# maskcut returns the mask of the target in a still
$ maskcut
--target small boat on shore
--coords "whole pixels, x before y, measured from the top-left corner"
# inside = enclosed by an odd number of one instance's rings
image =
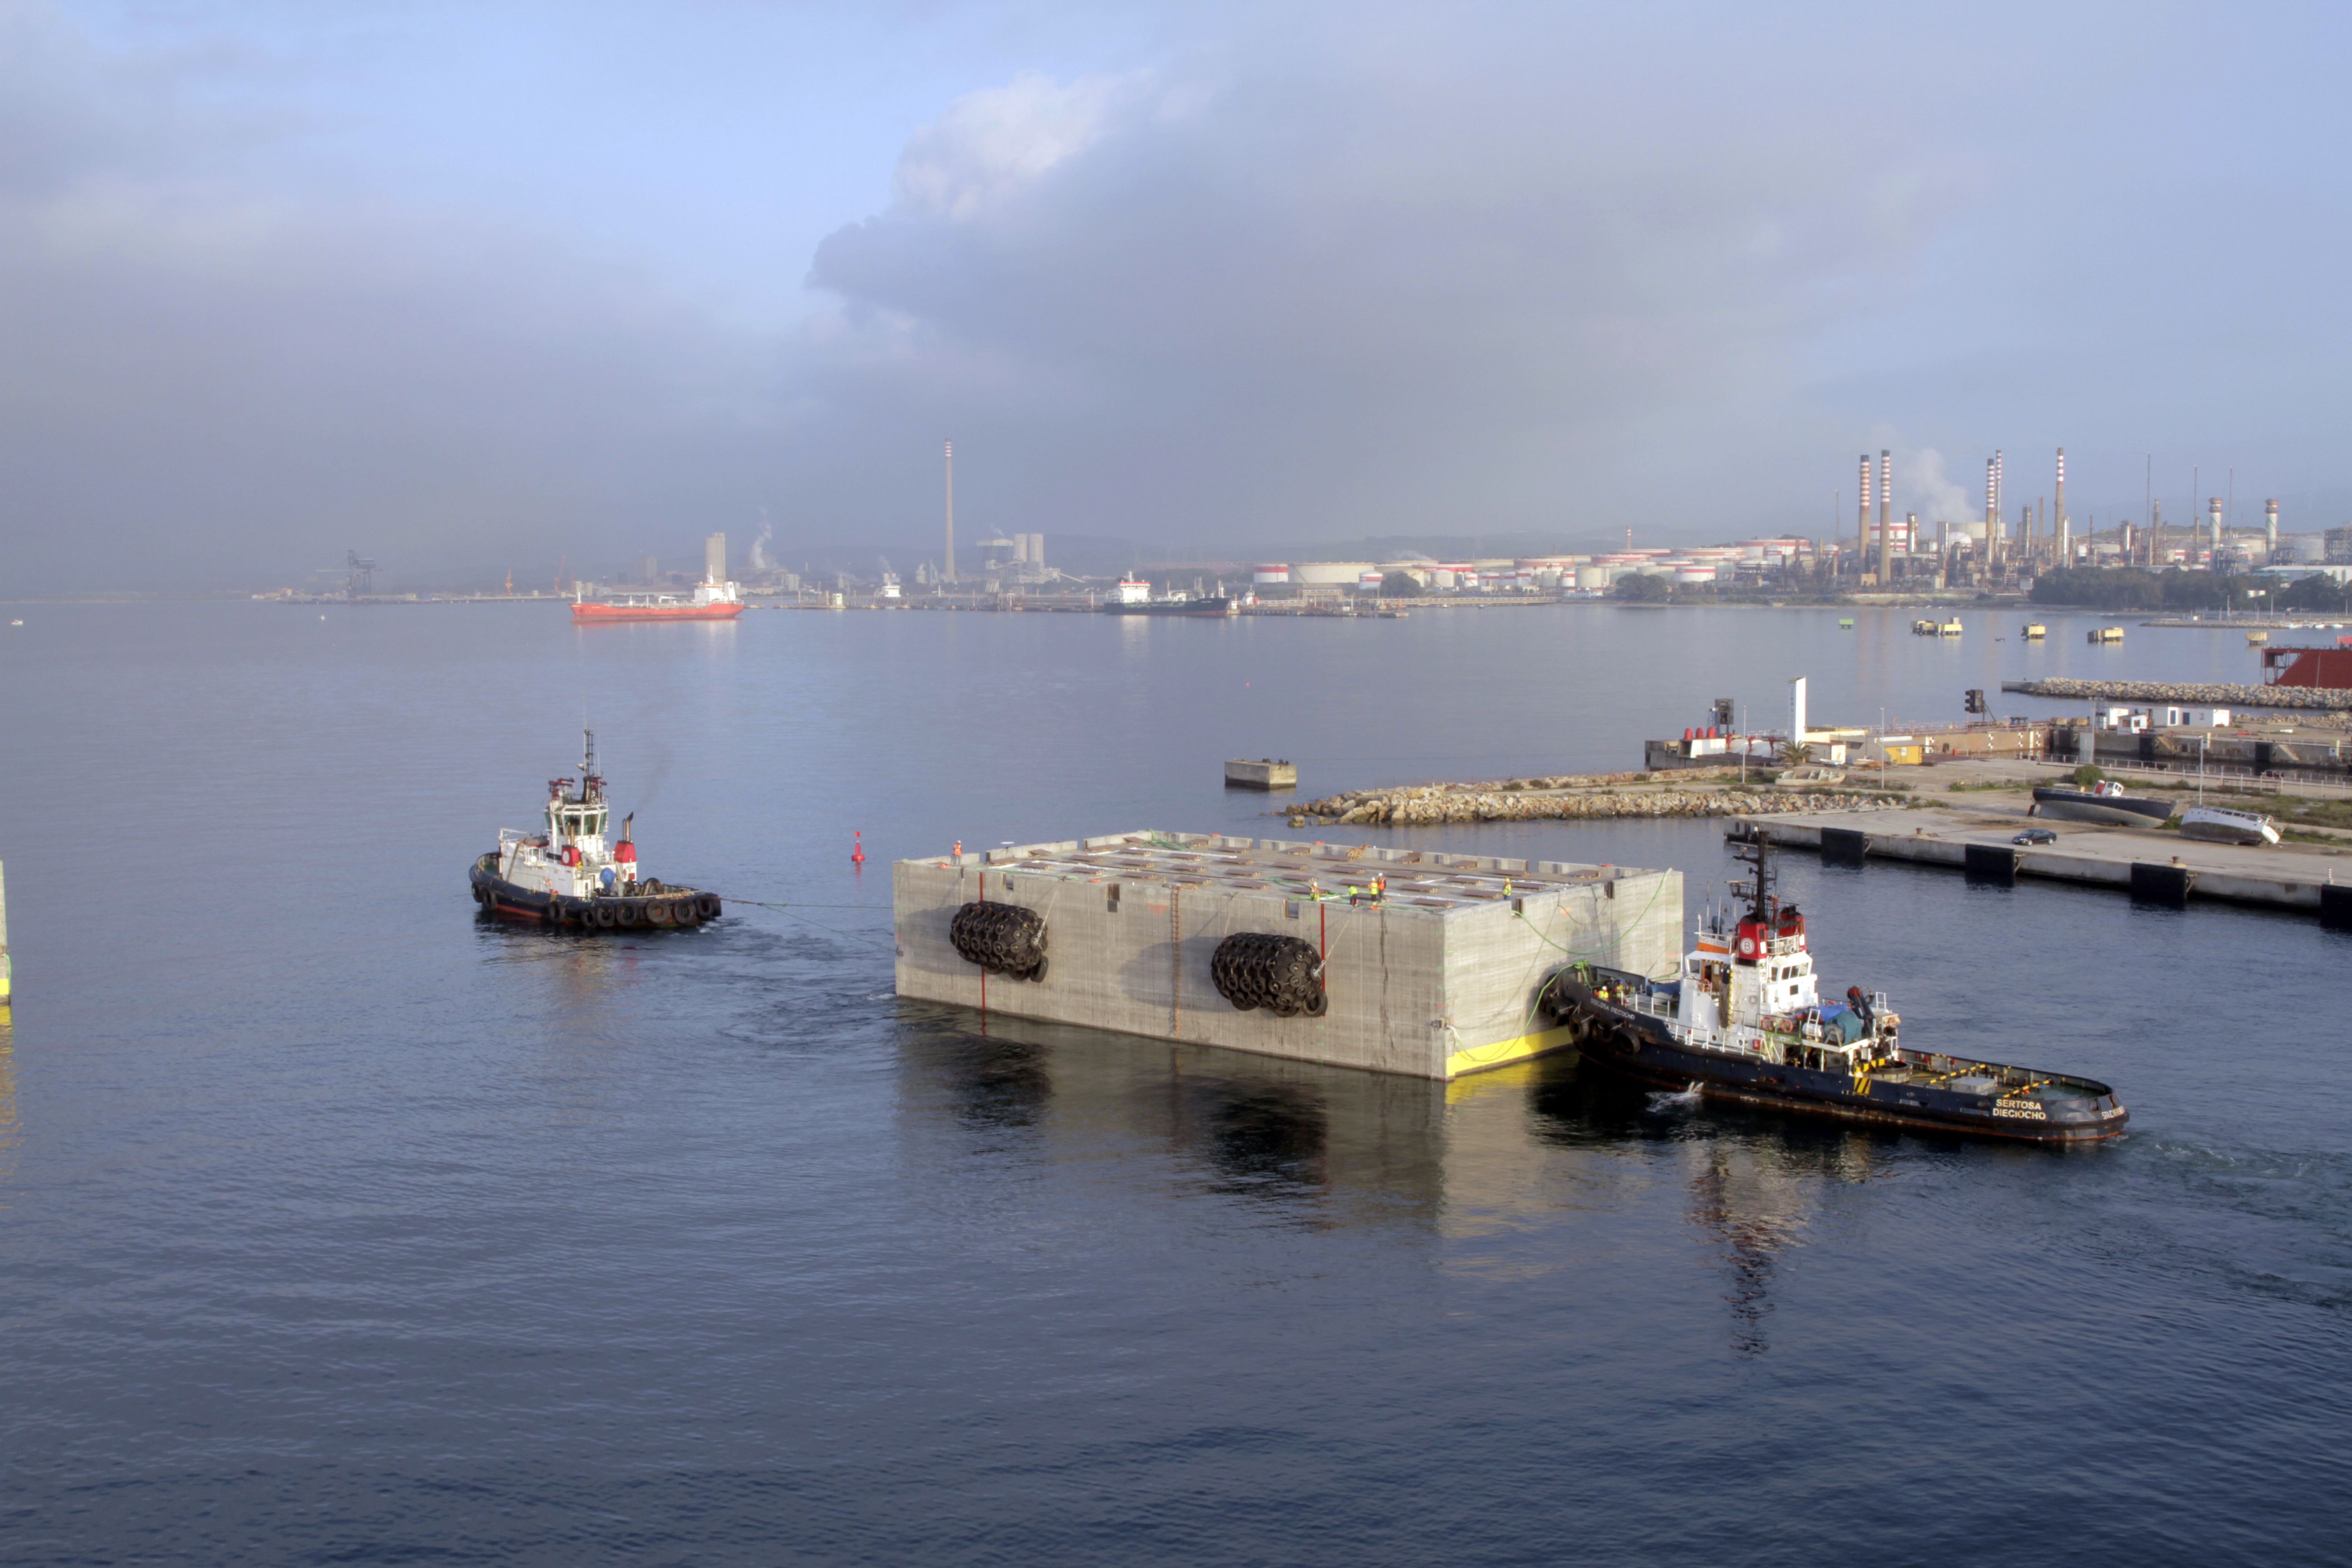
[[[1752,881],[1736,885],[1748,907],[1707,914],[1675,980],[1664,981],[1580,963],[1553,972],[1538,1004],[1570,1036],[1587,1061],[1658,1087],[1770,1108],[1927,1130],[2050,1143],[2092,1142],[2122,1132],[2129,1116],[2109,1086],[2085,1078],[1908,1047],[1899,1040],[1901,1020],[1884,994],[1849,986],[1844,1003],[1822,1003],[1801,911],[1771,896],[1770,845],[1756,838],[1735,850],[1753,870]]]
[[[616,842],[606,844],[609,812],[603,778],[596,773],[593,732],[585,731],[581,776],[551,781],[541,830],[533,834],[501,828],[498,848],[477,858],[468,874],[474,899],[484,916],[576,927],[587,931],[685,929],[719,917],[723,910],[718,895],[639,878],[636,852],[630,832],[634,813],[625,819]]]
[[[2119,826],[2160,827],[2177,809],[2171,801],[2126,795],[2121,785],[2110,781],[2103,781],[2083,788],[2045,786],[2033,789],[2033,804],[2028,815]]]
[[[2184,838],[2245,846],[2277,845],[2282,837],[2271,818],[2261,814],[2218,806],[2194,805],[2182,810],[2179,832]]]

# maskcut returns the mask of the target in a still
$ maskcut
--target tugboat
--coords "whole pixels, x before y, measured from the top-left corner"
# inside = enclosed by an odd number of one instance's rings
[[[2055,1143],[2102,1140],[2121,1132],[2129,1116],[2108,1085],[2069,1075],[1911,1049],[1899,1042],[1900,1019],[1883,994],[1849,987],[1844,1003],[1822,1003],[1800,910],[1771,896],[1770,845],[1759,837],[1734,849],[1754,878],[1732,887],[1748,901],[1745,910],[1709,912],[1675,981],[1655,983],[1641,975],[1580,963],[1555,972],[1541,993],[1541,1006],[1572,1036],[1584,1058],[1646,1083],[1768,1107],[1943,1131]]]
[[[541,830],[533,834],[501,828],[498,848],[478,858],[468,873],[474,898],[485,916],[599,931],[688,928],[719,917],[723,907],[718,895],[639,878],[635,847],[630,835],[635,814],[625,817],[618,838],[608,849],[605,837],[609,816],[604,780],[596,772],[593,731],[587,731],[580,777],[551,780]]]

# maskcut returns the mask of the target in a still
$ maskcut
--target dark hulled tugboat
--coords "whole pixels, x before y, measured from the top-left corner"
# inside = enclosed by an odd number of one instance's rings
[[[719,917],[722,903],[717,895],[639,878],[635,847],[629,834],[634,814],[625,820],[617,840],[606,846],[609,809],[596,768],[593,731],[585,731],[581,776],[551,781],[541,831],[530,834],[502,828],[498,849],[478,858],[468,874],[475,900],[485,914],[594,931],[688,928]]]
[[[1644,1082],[1759,1105],[1919,1128],[2046,1142],[2094,1141],[2120,1133],[2128,1115],[2107,1085],[2078,1077],[1910,1049],[1898,1041],[1900,1020],[1883,995],[1851,987],[1843,1004],[1821,1001],[1801,913],[1771,896],[1770,846],[1759,837],[1734,850],[1753,871],[1752,880],[1734,885],[1748,907],[1707,915],[1676,980],[1668,983],[1581,963],[1557,971],[1546,985],[1541,1005],[1570,1029],[1584,1058]]]

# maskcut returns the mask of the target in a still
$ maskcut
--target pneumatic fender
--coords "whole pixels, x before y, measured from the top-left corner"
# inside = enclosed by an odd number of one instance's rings
[[[1046,925],[1042,913],[1024,906],[998,901],[975,900],[961,906],[950,920],[949,938],[961,957],[984,970],[1020,979],[1043,980],[1046,966]]]
[[[1220,994],[1237,1009],[1245,1011],[1263,1007],[1281,1017],[1322,1016],[1328,1008],[1322,959],[1315,945],[1302,939],[1266,932],[1236,932],[1222,940],[1211,957],[1211,976]]]

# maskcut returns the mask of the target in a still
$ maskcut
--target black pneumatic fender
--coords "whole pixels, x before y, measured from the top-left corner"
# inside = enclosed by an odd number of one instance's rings
[[[1011,903],[977,900],[961,906],[950,920],[950,939],[960,956],[985,970],[1021,979],[1042,980],[1046,969],[1046,928],[1044,917],[1034,910]]]
[[[1219,994],[1240,1011],[1264,1007],[1280,1016],[1322,1016],[1328,1007],[1321,959],[1314,944],[1298,938],[1265,932],[1236,932],[1222,940],[1212,957],[1211,974]]]
[[[717,895],[702,894],[698,898],[698,912],[703,920],[708,921],[719,919],[722,911],[721,900]]]

